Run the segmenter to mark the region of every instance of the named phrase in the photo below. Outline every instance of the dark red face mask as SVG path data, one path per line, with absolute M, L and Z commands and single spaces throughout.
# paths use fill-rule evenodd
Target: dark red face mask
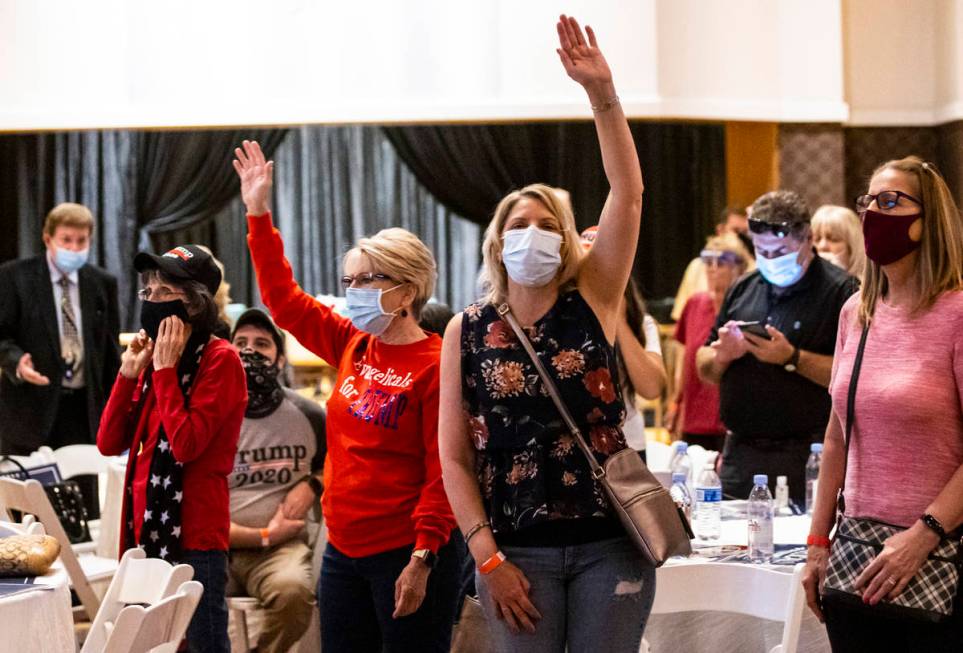
M 915 222 L 923 217 L 923 212 L 906 215 L 895 215 L 866 209 L 861 216 L 866 254 L 869 259 L 881 266 L 896 262 L 920 247 L 922 241 L 914 241 L 910 236 L 910 228 Z

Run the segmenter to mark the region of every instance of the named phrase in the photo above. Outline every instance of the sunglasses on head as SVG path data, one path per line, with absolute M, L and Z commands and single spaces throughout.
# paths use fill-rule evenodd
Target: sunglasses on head
M 742 258 L 733 252 L 712 250 L 705 249 L 700 252 L 700 258 L 705 265 L 719 265 L 724 264 L 735 265 L 742 262 Z
M 749 218 L 749 229 L 751 233 L 759 235 L 770 233 L 779 238 L 783 238 L 798 230 L 805 223 L 783 222 L 775 223 Z
M 855 203 L 858 212 L 862 213 L 867 210 L 874 200 L 880 210 L 889 210 L 894 208 L 900 204 L 900 198 L 905 198 L 919 206 L 922 207 L 921 201 L 912 196 L 897 190 L 886 190 L 876 194 L 864 194 L 855 198 Z

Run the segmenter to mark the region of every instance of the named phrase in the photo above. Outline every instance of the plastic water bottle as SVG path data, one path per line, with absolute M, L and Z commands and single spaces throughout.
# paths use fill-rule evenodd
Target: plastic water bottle
M 817 494 L 818 478 L 820 469 L 823 446 L 821 443 L 812 443 L 810 448 L 811 452 L 806 464 L 805 471 L 805 488 L 806 486 L 805 507 L 806 513 L 811 515 L 813 510 L 813 505 Z
M 773 499 L 768 487 L 768 476 L 764 474 L 758 474 L 753 477 L 754 486 L 749 496 L 747 509 L 748 521 L 748 556 L 751 563 L 765 563 L 770 561 L 774 552 L 773 533 Z
M 721 532 L 721 512 L 722 488 L 720 480 L 714 469 L 714 460 L 709 460 L 706 464 L 697 481 L 695 495 L 695 510 L 694 531 L 701 540 L 718 540 Z
M 670 495 L 674 502 L 681 508 L 687 519 L 691 519 L 691 508 L 692 500 L 687 485 L 687 477 L 682 473 L 674 473 L 672 476 L 672 485 L 670 489 Z
M 683 473 L 686 477 L 686 483 L 689 484 L 691 476 L 691 460 L 688 454 L 688 444 L 684 441 L 678 441 L 676 444 L 675 452 L 671 460 L 669 469 L 673 476 L 677 473 Z
M 787 516 L 792 514 L 789 504 L 789 497 L 788 478 L 784 474 L 776 477 L 777 482 L 775 490 L 775 514 L 778 516 Z

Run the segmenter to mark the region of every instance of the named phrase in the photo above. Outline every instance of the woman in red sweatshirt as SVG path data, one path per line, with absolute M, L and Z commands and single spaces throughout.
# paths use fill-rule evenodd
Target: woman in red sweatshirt
M 205 590 L 187 632 L 191 652 L 229 652 L 225 598 L 229 521 L 227 477 L 231 472 L 247 401 L 245 373 L 231 343 L 211 335 L 219 316 L 213 298 L 222 276 L 209 253 L 195 245 L 179 246 L 160 256 L 140 252 L 133 262 L 142 279 L 141 329 L 122 356 L 120 371 L 101 419 L 96 443 L 103 455 L 118 455 L 129 449 L 123 512 L 121 551 L 139 546 L 150 556 L 191 565 Z
M 261 294 L 278 325 L 290 331 L 304 346 L 339 369 L 334 392 L 327 404 L 328 453 L 324 470 L 325 487 L 322 502 L 329 537 L 318 587 L 323 651 L 327 653 L 397 651 L 448 652 L 458 590 L 459 551 L 448 541 L 455 523 L 443 488 L 438 450 L 438 373 L 441 339 L 418 326 L 419 313 L 432 293 L 437 270 L 431 252 L 416 236 L 400 228 L 386 229 L 361 241 L 344 257 L 342 278 L 350 319 L 341 317 L 300 288 L 284 255 L 280 234 L 272 225 L 269 202 L 274 164 L 266 161 L 257 143 L 247 141 L 235 151 L 242 196 L 248 215 L 248 241 Z

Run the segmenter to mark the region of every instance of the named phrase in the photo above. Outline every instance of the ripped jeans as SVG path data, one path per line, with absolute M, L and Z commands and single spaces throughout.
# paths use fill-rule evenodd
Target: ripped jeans
M 614 653 L 637 653 L 655 595 L 655 569 L 645 561 L 626 536 L 581 545 L 558 547 L 526 547 L 508 546 L 501 548 L 508 559 L 522 570 L 531 584 L 530 599 L 543 618 L 535 624 L 536 633 L 512 633 L 504 620 L 495 617 L 493 604 L 485 582 L 476 571 L 476 584 L 491 632 L 495 650 L 501 653 L 565 653 L 584 653 L 602 651 Z

